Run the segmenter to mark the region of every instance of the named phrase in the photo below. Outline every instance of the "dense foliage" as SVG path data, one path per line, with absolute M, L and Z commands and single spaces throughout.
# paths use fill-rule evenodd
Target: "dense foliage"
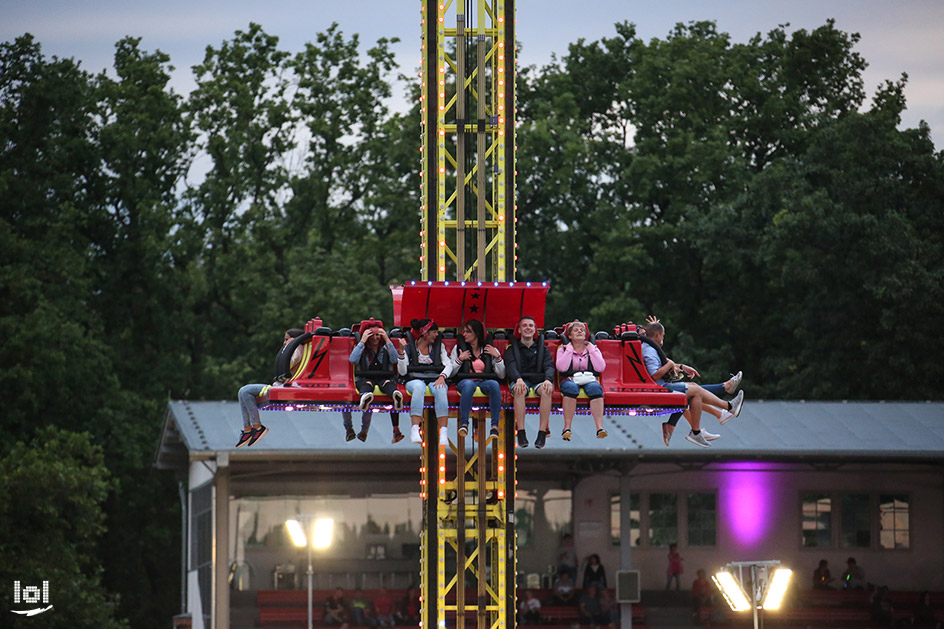
M 162 627 L 177 608 L 178 501 L 174 479 L 150 469 L 167 398 L 232 398 L 240 383 L 265 377 L 282 330 L 318 315 L 337 328 L 369 315 L 392 316 L 387 284 L 417 276 L 419 113 L 388 110 L 396 66 L 386 39 L 367 49 L 332 26 L 296 54 L 280 49 L 277 38 L 252 25 L 208 51 L 194 71 L 197 88 L 185 97 L 169 89 L 170 59 L 130 38 L 117 42 L 113 72 L 92 76 L 71 59 L 47 58 L 29 35 L 0 45 L 0 382 L 7 394 L 2 418 L 0 563 L 22 576 L 65 575 L 84 593 L 74 601 L 74 625 Z M 630 24 L 617 24 L 615 37 L 574 44 L 548 67 L 523 69 L 519 77 L 519 278 L 551 280 L 548 323 L 583 317 L 599 330 L 655 312 L 667 325 L 669 354 L 698 366 L 709 379 L 743 368 L 749 396 L 774 398 L 941 399 L 940 321 L 944 320 L 944 154 L 935 151 L 927 126 L 899 131 L 905 77 L 885 83 L 867 104 L 856 40 L 829 23 L 811 32 L 776 30 L 736 44 L 709 22 L 678 26 L 666 38 L 643 42 Z M 33 557 L 15 530 L 40 524 L 48 547 Z

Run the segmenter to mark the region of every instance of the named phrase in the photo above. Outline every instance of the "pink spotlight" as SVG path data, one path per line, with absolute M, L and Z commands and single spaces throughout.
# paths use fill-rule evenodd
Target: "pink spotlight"
M 751 462 L 734 462 L 719 465 L 721 476 L 719 496 L 719 509 L 721 517 L 731 531 L 735 545 L 744 550 L 759 547 L 772 531 L 775 511 L 776 485 L 775 474 L 766 470 L 773 469 L 770 464 Z

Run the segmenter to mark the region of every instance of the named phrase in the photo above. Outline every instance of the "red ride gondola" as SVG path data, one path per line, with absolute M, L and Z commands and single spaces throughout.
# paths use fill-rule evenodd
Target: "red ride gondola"
M 494 334 L 493 345 L 501 351 L 507 347 L 504 330 L 514 328 L 523 314 L 533 317 L 538 327 L 544 327 L 545 301 L 549 285 L 541 282 L 416 282 L 392 287 L 395 326 L 408 326 L 411 319 L 431 318 L 442 328 L 460 327 L 470 319 L 480 319 Z M 291 356 L 295 346 L 301 345 L 304 351 L 301 366 L 292 373 L 277 359 L 277 376 L 285 378 L 284 386 L 270 388 L 268 410 L 354 410 L 359 398 L 354 383 L 354 371 L 349 356 L 357 340 L 350 330 L 334 331 L 322 325 L 320 318 L 306 323 L 305 334 L 280 355 Z M 611 339 L 607 333 L 597 333 L 595 340 L 608 365 L 601 376 L 606 412 L 611 415 L 659 415 L 683 410 L 688 405 L 685 394 L 668 392 L 653 382 L 643 364 L 640 340 L 634 333 L 624 333 L 617 339 Z M 372 408 L 387 410 L 392 407 L 393 401 L 375 391 Z M 546 338 L 547 346 L 554 356 L 561 342 L 558 338 Z M 503 384 L 501 401 L 510 408 L 513 398 Z M 450 387 L 449 405 L 458 407 L 458 393 Z M 444 338 L 443 342 L 450 351 L 456 342 L 455 338 Z M 555 387 L 554 400 L 555 409 L 559 408 L 561 396 Z M 587 409 L 587 398 L 578 398 L 578 409 Z M 399 389 L 408 401 L 406 389 L 400 384 Z M 432 397 L 427 397 L 427 406 L 432 406 Z

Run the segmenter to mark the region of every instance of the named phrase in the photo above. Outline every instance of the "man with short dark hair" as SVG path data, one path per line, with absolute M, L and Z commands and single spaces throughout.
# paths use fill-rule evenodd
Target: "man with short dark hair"
M 678 370 L 690 377 L 694 377 L 698 374 L 693 368 L 673 361 L 667 358 L 663 364 L 658 350 L 646 343 L 642 343 L 643 357 L 647 370 L 655 383 L 672 391 L 685 393 L 690 402 L 689 417 L 692 429 L 685 439 L 701 447 L 710 447 L 709 441 L 719 437 L 700 428 L 700 419 L 703 405 L 709 404 L 730 412 L 735 416 L 739 415 L 743 402 L 744 394 L 741 390 L 731 402 L 724 401 L 693 382 L 666 382 L 663 377 Z M 646 325 L 646 337 L 661 347 L 665 336 L 665 328 L 661 323 L 654 321 Z M 666 422 L 663 426 L 663 434 L 666 446 L 674 428 L 672 424 Z
M 529 445 L 524 422 L 526 411 L 525 405 L 526 397 L 530 394 L 539 396 L 539 430 L 535 439 L 535 447 L 539 449 L 544 447 L 548 432 L 555 370 L 550 352 L 544 344 L 543 337 L 537 334 L 536 321 L 528 315 L 521 317 L 514 331 L 514 336 L 505 351 L 504 357 L 510 390 L 514 397 L 514 410 L 517 429 L 518 445 L 523 448 Z

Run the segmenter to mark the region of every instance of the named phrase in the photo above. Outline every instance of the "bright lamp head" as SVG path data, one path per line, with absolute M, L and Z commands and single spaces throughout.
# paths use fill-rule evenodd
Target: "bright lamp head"
M 751 604 L 743 590 L 730 572 L 723 570 L 716 573 L 712 578 L 730 607 L 734 612 L 746 611 L 752 608 Z
M 777 610 L 780 606 L 792 575 L 792 570 L 785 568 L 777 568 L 774 573 L 772 578 L 762 605 L 764 609 L 771 610 Z
M 333 518 L 320 518 L 315 521 L 312 542 L 313 547 L 318 548 L 326 548 L 331 545 L 334 521 Z
M 307 545 L 307 541 L 303 526 L 298 520 L 292 519 L 286 521 L 286 526 L 290 536 L 294 545 L 299 547 L 303 547 Z

